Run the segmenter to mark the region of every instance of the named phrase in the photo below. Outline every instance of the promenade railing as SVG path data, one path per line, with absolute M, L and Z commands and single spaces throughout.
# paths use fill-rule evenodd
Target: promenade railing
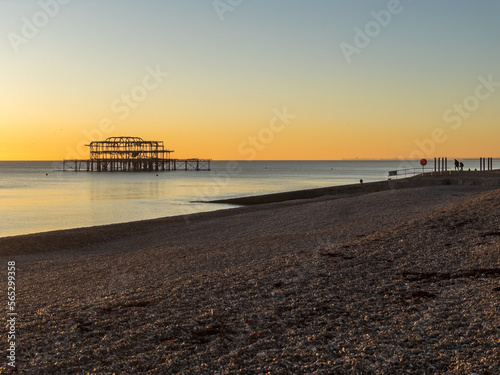
M 414 167 L 416 168 L 397 169 L 399 170 L 388 171 L 388 179 L 390 179 L 394 177 L 397 179 L 398 177 L 403 178 L 411 177 L 415 176 L 424 175 L 425 173 L 429 173 L 430 175 L 437 174 L 451 173 L 451 170 L 440 170 L 442 171 L 426 170 L 421 167 Z

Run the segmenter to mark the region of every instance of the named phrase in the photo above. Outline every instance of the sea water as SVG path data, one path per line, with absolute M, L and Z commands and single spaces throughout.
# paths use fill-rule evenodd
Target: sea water
M 385 180 L 390 170 L 412 167 L 421 170 L 418 161 L 384 160 L 380 161 L 354 160 L 350 161 L 211 161 L 211 171 L 127 172 L 62 172 L 62 162 L 38 161 L 0 162 L 0 237 L 54 230 L 126 222 L 229 208 L 235 206 L 205 203 L 210 200 L 348 184 Z

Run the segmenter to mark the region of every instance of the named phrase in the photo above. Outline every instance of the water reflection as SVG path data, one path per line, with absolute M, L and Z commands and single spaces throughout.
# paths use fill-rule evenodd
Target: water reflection
M 127 200 L 142 199 L 155 200 L 163 198 L 164 194 L 168 192 L 168 185 L 165 180 L 159 176 L 147 174 L 123 173 L 113 173 L 113 175 L 103 177 L 93 174 L 89 184 L 88 192 L 89 200 Z

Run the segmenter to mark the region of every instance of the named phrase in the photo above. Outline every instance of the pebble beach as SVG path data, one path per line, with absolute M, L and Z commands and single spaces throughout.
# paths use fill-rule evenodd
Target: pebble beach
M 339 197 L 328 195 L 260 204 L 213 212 L 130 223 L 0 238 L 0 256 L 3 264 L 16 261 L 16 368 L 1 360 L 1 373 L 42 374 L 457 374 L 500 374 L 500 191 L 497 186 L 470 183 L 393 189 Z M 2 282 L 6 291 L 7 267 L 2 267 Z

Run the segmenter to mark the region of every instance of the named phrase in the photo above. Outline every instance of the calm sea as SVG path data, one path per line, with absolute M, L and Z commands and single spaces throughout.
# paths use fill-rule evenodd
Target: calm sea
M 402 162 L 396 161 L 212 161 L 211 171 L 200 171 L 142 172 L 138 173 L 128 172 L 102 173 L 96 172 L 62 172 L 62 162 L 0 162 L 0 237 L 53 230 L 124 222 L 216 210 L 232 207 L 228 205 L 211 204 L 198 202 L 216 199 L 356 183 L 361 179 L 367 182 L 387 179 L 387 171 L 414 166 L 420 168 L 417 161 Z

